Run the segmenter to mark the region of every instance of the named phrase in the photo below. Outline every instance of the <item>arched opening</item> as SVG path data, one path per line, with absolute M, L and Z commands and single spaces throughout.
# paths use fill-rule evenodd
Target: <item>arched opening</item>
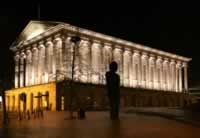
M 27 95 L 25 93 L 21 93 L 19 96 L 20 100 L 20 110 L 25 112 L 26 111 L 26 107 Z

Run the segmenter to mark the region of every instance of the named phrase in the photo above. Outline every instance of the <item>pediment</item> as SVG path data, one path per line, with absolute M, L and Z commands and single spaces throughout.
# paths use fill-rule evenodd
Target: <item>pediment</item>
M 19 45 L 25 41 L 29 40 L 35 37 L 56 26 L 59 24 L 61 24 L 61 22 L 57 22 L 45 21 L 30 21 L 24 29 L 13 43 L 11 46 L 12 47 Z

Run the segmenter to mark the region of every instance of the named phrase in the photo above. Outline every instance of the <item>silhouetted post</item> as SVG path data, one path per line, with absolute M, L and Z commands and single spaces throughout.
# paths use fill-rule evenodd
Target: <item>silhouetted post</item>
M 18 112 L 18 120 L 21 121 L 22 120 L 22 116 L 20 110 Z
M 41 107 L 41 117 L 44 118 L 43 109 Z
M 5 88 L 3 80 L 0 80 L 0 90 L 2 94 L 2 100 L 3 114 L 3 124 L 7 124 L 8 123 L 7 118 L 6 104 L 5 92 Z
M 7 121 L 7 117 L 6 104 L 5 105 L 6 101 L 5 98 L 6 100 L 5 95 L 5 93 L 3 89 L 2 91 L 2 97 L 3 111 L 3 124 L 7 124 L 8 122 Z
M 28 109 L 27 114 L 27 119 L 30 120 L 30 111 Z
M 36 116 L 36 109 L 34 109 L 33 112 L 33 117 L 35 120 Z
M 117 63 L 113 61 L 109 66 L 109 70 L 110 69 L 107 73 L 106 71 L 106 82 L 108 95 L 110 107 L 110 118 L 113 119 L 118 119 L 119 110 L 120 100 L 120 77 L 116 72 L 118 68 L 118 67 Z

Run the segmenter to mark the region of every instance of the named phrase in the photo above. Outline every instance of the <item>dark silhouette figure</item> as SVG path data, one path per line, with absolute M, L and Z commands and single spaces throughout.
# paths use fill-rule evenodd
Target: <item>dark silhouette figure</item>
M 106 80 L 108 96 L 110 105 L 110 116 L 112 120 L 118 119 L 119 117 L 119 113 L 120 97 L 120 77 L 116 72 L 118 68 L 118 66 L 116 62 L 114 61 L 109 65 L 109 69 L 111 69 L 107 72 L 106 73 Z

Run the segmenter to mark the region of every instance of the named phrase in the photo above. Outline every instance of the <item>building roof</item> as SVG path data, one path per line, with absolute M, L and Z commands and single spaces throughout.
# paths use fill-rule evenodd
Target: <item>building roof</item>
M 51 28 L 57 26 L 55 25 L 61 24 L 61 22 L 57 22 L 43 21 L 37 21 L 33 20 L 35 21 L 30 21 L 24 29 L 12 44 L 11 47 L 11 48 L 14 47 L 21 45 L 22 43 L 31 39 L 47 31 Z
M 46 36 L 52 33 L 63 29 L 72 32 L 77 33 L 77 32 L 81 35 L 93 37 L 97 39 L 103 40 L 109 43 L 114 43 L 120 45 L 126 45 L 126 46 L 135 48 L 135 49 L 144 51 L 149 52 L 153 54 L 157 54 L 163 56 L 187 62 L 191 60 L 191 58 L 189 58 L 181 56 L 167 52 L 146 46 L 134 43 L 129 41 L 123 40 L 119 38 L 114 37 L 99 33 L 89 30 L 74 26 L 63 22 L 45 21 L 30 21 L 23 31 L 20 34 L 17 38 L 12 44 L 10 48 L 12 51 L 16 51 L 22 47 L 29 44 L 41 39 L 45 36 Z

